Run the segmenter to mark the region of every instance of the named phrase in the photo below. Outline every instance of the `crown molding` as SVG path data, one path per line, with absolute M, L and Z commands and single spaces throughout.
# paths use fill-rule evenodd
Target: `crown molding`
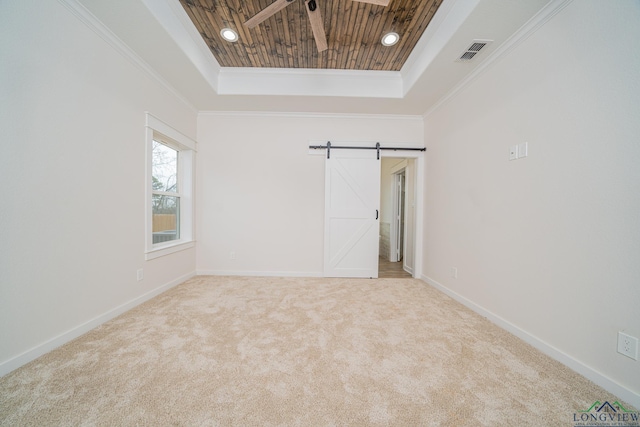
M 494 64 L 507 55 L 546 24 L 550 20 L 561 11 L 570 4 L 573 0 L 551 0 L 550 2 L 494 51 L 471 72 L 428 110 L 424 113 L 423 117 L 426 118 L 442 107 L 478 78 Z
M 359 120 L 375 119 L 376 120 L 397 120 L 416 121 L 423 122 L 423 115 L 401 115 L 379 114 L 350 114 L 332 113 L 278 112 L 244 111 L 201 111 L 197 116 L 212 117 L 245 117 L 268 118 L 278 117 L 283 118 L 300 118 L 305 119 L 309 118 L 318 119 L 336 119 Z
M 76 0 L 57 0 L 77 18 L 126 59 L 157 82 L 190 109 L 194 112 L 198 111 L 196 107 L 192 104 L 179 92 L 162 77 L 147 63 L 97 18 L 83 5 Z

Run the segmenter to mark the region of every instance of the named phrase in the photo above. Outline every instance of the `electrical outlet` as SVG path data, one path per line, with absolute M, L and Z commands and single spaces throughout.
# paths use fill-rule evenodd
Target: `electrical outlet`
M 458 275 L 458 269 L 456 267 L 452 267 L 451 270 L 451 277 L 455 279 L 457 279 Z
M 617 351 L 622 354 L 635 360 L 638 360 L 638 338 L 629 335 L 619 331 L 618 336 L 618 344 Z
M 231 260 L 235 260 L 236 258 L 236 253 L 233 251 L 231 251 L 229 255 L 229 259 Z
M 143 269 L 138 269 L 137 272 L 137 281 L 142 281 L 144 277 Z

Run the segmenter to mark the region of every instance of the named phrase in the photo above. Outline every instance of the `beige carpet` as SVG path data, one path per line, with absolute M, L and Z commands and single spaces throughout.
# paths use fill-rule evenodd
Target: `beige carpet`
M 573 415 L 599 401 L 617 401 L 616 397 L 547 357 L 421 281 L 410 279 L 327 279 L 196 277 L 0 379 L 0 426 L 55 426 L 78 425 L 122 426 L 345 426 L 349 425 L 438 426 L 574 426 Z

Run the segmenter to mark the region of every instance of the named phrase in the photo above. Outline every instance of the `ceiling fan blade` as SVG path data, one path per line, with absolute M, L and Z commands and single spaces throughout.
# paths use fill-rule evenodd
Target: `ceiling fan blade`
M 324 29 L 324 23 L 321 14 L 320 9 L 317 7 L 316 0 L 305 0 L 305 4 L 311 25 L 312 30 L 317 46 L 318 52 L 322 52 L 328 49 L 325 30 Z M 312 5 L 310 8 L 310 2 Z
M 366 3 L 383 6 L 386 7 L 390 2 L 390 0 L 352 0 L 354 1 L 363 2 L 361 3 Z
M 253 28 L 267 19 L 290 4 L 294 0 L 276 0 L 276 1 L 259 12 L 243 24 L 249 28 Z

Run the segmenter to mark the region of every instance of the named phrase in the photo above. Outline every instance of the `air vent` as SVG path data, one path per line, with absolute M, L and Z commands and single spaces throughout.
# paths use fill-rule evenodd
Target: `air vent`
M 492 42 L 492 40 L 474 40 L 471 44 L 462 54 L 456 61 L 459 62 L 466 62 L 470 61 L 486 46 Z

